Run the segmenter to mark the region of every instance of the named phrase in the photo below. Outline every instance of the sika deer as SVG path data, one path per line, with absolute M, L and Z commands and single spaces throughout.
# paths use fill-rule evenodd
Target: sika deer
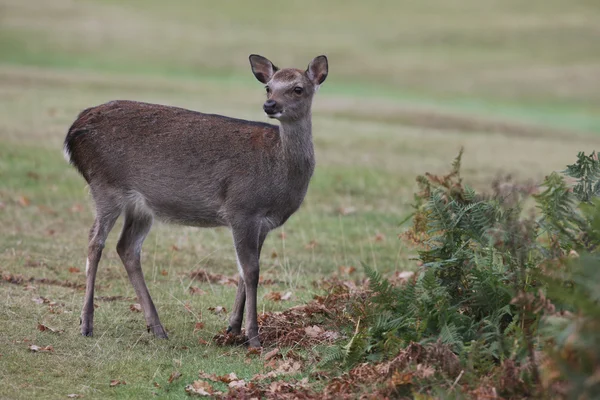
M 65 155 L 87 181 L 96 207 L 96 217 L 90 232 L 86 273 L 86 292 L 81 317 L 81 334 L 91 337 L 93 330 L 93 302 L 96 273 L 106 238 L 119 216 L 124 213 L 124 226 L 117 246 L 117 250 L 143 309 L 148 328 L 158 338 L 167 338 L 144 280 L 140 260 L 142 244 L 155 218 L 166 221 L 200 227 L 228 226 L 232 232 L 240 278 L 228 331 L 239 335 L 246 305 L 246 334 L 251 347 L 260 347 L 257 320 L 257 287 L 259 279 L 259 259 L 262 246 L 268 232 L 280 226 L 301 206 L 315 165 L 311 128 L 311 108 L 313 96 L 328 75 L 328 62 L 325 56 L 316 57 L 305 71 L 289 68 L 279 69 L 263 56 L 251 55 L 249 59 L 255 77 L 266 86 L 267 99 L 262 108 L 268 117 L 279 120 L 280 126 L 202 113 L 174 107 L 130 101 L 114 101 L 84 110 L 70 128 L 64 143 Z

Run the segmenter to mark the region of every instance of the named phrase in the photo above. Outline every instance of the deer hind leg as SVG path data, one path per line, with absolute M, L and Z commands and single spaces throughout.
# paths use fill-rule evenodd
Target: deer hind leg
M 88 255 L 86 265 L 86 291 L 80 320 L 81 328 L 81 332 L 83 336 L 93 336 L 94 297 L 95 282 L 98 266 L 107 236 L 113 227 L 121 212 L 121 207 L 114 202 L 104 199 L 96 199 L 96 217 L 89 234 Z
M 139 207 L 131 206 L 126 209 L 123 229 L 117 247 L 117 251 L 123 263 L 128 275 L 130 281 L 135 291 L 142 308 L 147 324 L 148 331 L 152 331 L 157 338 L 168 338 L 167 334 L 160 321 L 155 307 L 145 282 L 141 266 L 141 253 L 142 245 L 152 225 L 153 219 L 152 215 L 148 210 L 144 210 Z

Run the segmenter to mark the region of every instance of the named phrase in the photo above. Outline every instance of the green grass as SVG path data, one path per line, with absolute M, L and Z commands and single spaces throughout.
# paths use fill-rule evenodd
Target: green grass
M 247 55 L 260 52 L 282 66 L 303 66 L 321 52 L 329 55 L 331 72 L 315 101 L 313 123 L 318 166 L 303 207 L 281 230 L 270 235 L 263 250 L 262 275 L 279 279 L 282 283 L 260 288 L 260 308 L 277 310 L 309 300 L 315 291 L 311 282 L 337 271 L 339 266 L 368 263 L 384 273 L 413 268 L 410 258 L 414 253 L 396 238 L 409 211 L 416 174 L 443 171 L 462 145 L 466 150 L 462 169 L 468 182 L 484 188 L 500 172 L 538 181 L 552 170 L 562 169 L 579 150 L 591 151 L 600 144 L 599 94 L 600 55 L 598 51 L 600 7 L 593 1 L 541 1 L 379 2 L 376 7 L 367 2 L 304 2 L 300 5 L 259 1 L 249 5 L 192 1 L 158 2 L 77 1 L 0 0 L 0 272 L 84 283 L 84 272 L 69 273 L 70 266 L 84 270 L 87 232 L 94 218 L 84 180 L 62 159 L 61 146 L 66 130 L 81 109 L 112 99 L 125 98 L 169 104 L 250 119 L 264 119 L 260 111 L 264 91 L 249 71 Z M 148 285 L 171 340 L 157 341 L 146 332 L 142 315 L 129 310 L 134 294 L 114 249 L 119 226 L 111 234 L 99 271 L 97 296 L 125 296 L 131 300 L 97 301 L 94 338 L 79 337 L 78 320 L 83 293 L 74 289 L 33 282 L 34 290 L 0 282 L 0 385 L 3 398 L 61 398 L 70 393 L 82 393 L 87 398 L 137 398 L 156 393 L 162 398 L 185 398 L 183 387 L 194 380 L 199 370 L 220 374 L 234 372 L 242 379 L 265 370 L 259 357 L 247 362 L 245 349 L 198 344 L 198 336 L 209 341 L 227 322 L 207 311 L 210 306 L 232 307 L 235 287 L 192 283 L 186 274 L 197 268 L 233 275 L 237 269 L 229 232 L 225 229 L 205 230 L 156 224 L 144 246 L 143 263 Z M 293 291 L 292 302 L 278 303 L 261 298 L 272 290 Z M 30 299 L 41 296 L 60 303 L 57 314 Z M 56 351 L 45 355 L 28 351 L 29 344 L 52 345 Z M 57 335 L 36 330 L 38 322 L 65 331 Z M 207 294 L 191 296 L 188 286 L 199 285 Z M 175 369 L 184 375 L 169 385 L 166 380 Z M 124 379 L 128 385 L 109 387 L 110 379 Z M 206 329 L 194 334 L 194 324 L 205 321 Z M 340 209 L 355 210 L 346 216 Z

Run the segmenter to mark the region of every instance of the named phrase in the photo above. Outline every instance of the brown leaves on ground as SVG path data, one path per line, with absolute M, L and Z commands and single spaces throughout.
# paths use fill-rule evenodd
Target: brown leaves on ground
M 63 331 L 64 330 L 59 330 L 52 328 L 40 323 L 38 323 L 37 328 L 39 331 L 44 332 L 57 333 L 62 333 Z
M 33 344 L 32 344 L 29 346 L 29 350 L 33 352 L 54 352 L 53 346 L 49 345 L 44 347 L 41 347 L 37 345 Z
M 168 383 L 170 384 L 171 383 L 182 376 L 181 372 L 177 371 L 173 371 L 168 379 Z
M 189 288 L 189 290 L 191 295 L 203 295 L 207 293 L 203 290 L 197 287 L 193 287 L 193 286 Z
M 79 283 L 71 281 L 44 278 L 26 277 L 20 274 L 13 274 L 6 272 L 0 272 L 1 276 L 0 282 L 4 282 L 19 285 L 24 285 L 34 283 L 50 285 L 58 286 L 80 290 L 85 290 L 85 283 Z
M 111 380 L 109 385 L 110 387 L 114 387 L 120 385 L 126 385 L 126 382 L 123 380 L 113 379 L 115 380 Z
M 212 396 L 218 394 L 222 394 L 222 392 L 215 392 L 214 388 L 207 382 L 202 380 L 195 380 L 192 384 L 185 386 L 185 392 L 189 395 L 197 396 L 206 397 Z
M 130 307 L 129 307 L 132 312 L 142 312 L 142 309 L 141 304 L 137 303 L 133 304 L 131 304 Z
M 189 276 L 192 279 L 202 282 L 225 285 L 237 286 L 238 280 L 232 276 L 228 276 L 221 274 L 217 274 L 209 272 L 203 269 L 198 269 L 198 270 L 191 272 Z
M 215 315 L 226 315 L 227 313 L 227 311 L 225 307 L 221 306 L 216 306 L 214 307 L 209 307 L 208 310 Z
M 285 301 L 290 300 L 292 296 L 292 292 L 290 291 L 285 292 L 287 293 L 281 294 L 283 293 L 276 291 L 275 291 L 267 293 L 264 297 L 265 299 L 273 301 Z

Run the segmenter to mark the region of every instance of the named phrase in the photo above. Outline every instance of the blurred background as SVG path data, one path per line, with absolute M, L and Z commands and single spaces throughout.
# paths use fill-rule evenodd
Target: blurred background
M 81 109 L 118 98 L 160 103 L 255 120 L 268 120 L 263 114 L 264 89 L 249 70 L 248 54 L 262 54 L 281 67 L 306 67 L 314 56 L 327 54 L 331 71 L 314 102 L 314 134 L 318 165 L 302 215 L 290 226 L 301 234 L 303 243 L 327 243 L 340 251 L 325 250 L 321 259 L 314 245 L 298 245 L 299 254 L 310 248 L 311 260 L 327 270 L 350 257 L 339 241 L 340 234 L 360 244 L 352 256 L 364 259 L 372 243 L 360 239 L 379 232 L 394 237 L 398 232 L 398 224 L 409 213 L 416 174 L 444 171 L 461 147 L 465 148 L 463 172 L 470 185 L 485 187 L 500 173 L 511 173 L 519 179 L 541 180 L 548 172 L 562 169 L 580 150 L 592 151 L 600 142 L 600 3 L 595 0 L 504 0 L 352 1 L 346 0 L 287 2 L 263 1 L 129 0 L 0 0 L 0 202 L 11 209 L 2 218 L 16 238 L 36 233 L 23 221 L 36 220 L 34 214 L 18 207 L 37 203 L 53 209 L 87 202 L 84 181 L 60 157 L 64 134 Z M 44 229 L 63 230 L 77 239 L 86 232 L 92 216 L 87 206 L 79 205 L 82 217 L 69 222 L 60 214 L 44 224 Z M 395 240 L 377 255 L 389 261 L 388 268 L 397 268 L 406 258 Z M 337 217 L 352 214 L 348 228 L 342 232 Z M 215 245 L 229 247 L 228 235 L 215 239 Z M 47 227 L 71 222 L 71 229 Z M 47 240 L 43 232 L 39 232 L 41 245 Z

